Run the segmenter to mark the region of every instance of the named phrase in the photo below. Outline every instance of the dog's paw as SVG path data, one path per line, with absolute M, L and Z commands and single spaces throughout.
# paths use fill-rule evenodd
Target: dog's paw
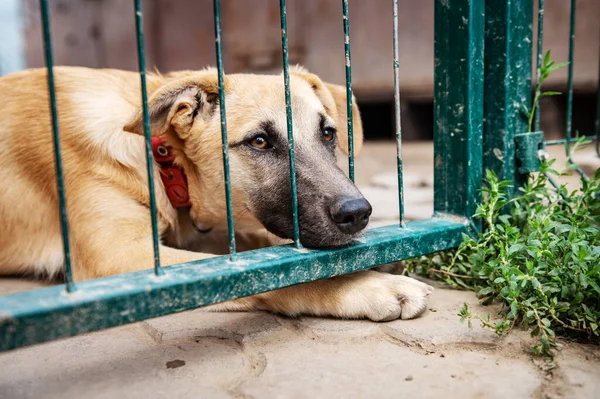
M 413 278 L 404 276 L 379 273 L 363 280 L 355 288 L 351 296 L 347 297 L 347 305 L 353 308 L 355 312 L 359 309 L 360 316 L 375 321 L 388 321 L 398 319 L 412 319 L 423 313 L 427 307 L 427 298 L 434 288 Z

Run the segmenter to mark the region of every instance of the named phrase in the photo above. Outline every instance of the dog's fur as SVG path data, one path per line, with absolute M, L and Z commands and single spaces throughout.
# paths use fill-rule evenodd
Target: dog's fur
M 67 67 L 54 68 L 74 278 L 81 280 L 151 268 L 153 257 L 139 75 L 133 72 Z M 60 273 L 64 260 L 57 207 L 57 195 L 46 69 L 33 69 L 0 78 L 0 176 L 4 186 L 0 191 L 0 275 L 34 274 L 52 277 Z M 171 206 L 160 179 L 155 179 L 162 265 L 169 265 L 213 256 L 224 252 L 226 224 L 217 75 L 214 69 L 147 75 L 152 134 L 163 136 L 173 150 L 177 164 L 183 168 L 188 179 L 191 208 L 177 210 Z M 243 250 L 281 243 L 292 235 L 284 89 L 282 76 L 237 74 L 225 76 L 226 108 L 236 234 Z M 291 69 L 292 112 L 295 135 L 301 241 L 311 247 L 344 245 L 357 235 L 342 233 L 329 215 L 338 198 L 362 198 L 361 194 L 335 164 L 335 141 L 323 140 L 323 128 L 337 129 L 337 145 L 347 154 L 346 99 L 344 87 L 324 83 L 301 67 Z M 410 278 L 368 270 L 244 298 L 210 307 L 216 310 L 242 310 L 263 309 L 291 315 L 307 314 L 378 320 L 414 317 L 423 312 L 430 287 Z M 357 104 L 353 104 L 355 154 L 362 147 L 362 129 Z M 267 137 L 274 148 L 260 151 L 247 144 L 257 133 Z

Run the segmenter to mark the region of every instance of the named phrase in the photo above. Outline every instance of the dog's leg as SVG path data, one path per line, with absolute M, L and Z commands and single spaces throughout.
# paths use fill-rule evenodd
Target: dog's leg
M 207 311 L 237 311 L 266 310 L 291 316 L 302 315 L 329 316 L 354 319 L 366 318 L 376 321 L 387 321 L 399 318 L 408 319 L 416 317 L 425 311 L 427 296 L 433 291 L 432 287 L 409 277 L 376 272 L 371 270 L 366 270 L 332 278 L 303 284 L 207 307 Z
M 115 243 L 106 251 L 102 251 L 99 247 L 93 248 L 88 248 L 86 258 L 88 262 L 78 262 L 78 266 L 75 270 L 75 280 L 82 280 L 132 272 L 150 269 L 154 267 L 154 253 L 152 245 L 151 235 L 135 241 L 120 243 Z M 169 247 L 159 244 L 160 260 L 161 266 L 166 266 L 209 258 L 216 255 L 181 250 Z
M 93 182 L 85 189 L 86 196 L 81 198 L 92 198 L 92 200 L 84 201 L 72 200 L 69 207 L 70 215 L 77 216 L 70 219 L 70 230 L 74 276 L 75 280 L 82 280 L 149 269 L 154 267 L 154 256 L 149 209 L 124 196 L 122 192 L 114 188 Z M 165 266 L 207 258 L 215 255 L 171 248 L 161 244 L 159 247 L 161 266 Z M 159 230 L 165 230 L 164 222 L 159 219 Z M 72 192 L 72 198 L 78 199 L 77 192 Z

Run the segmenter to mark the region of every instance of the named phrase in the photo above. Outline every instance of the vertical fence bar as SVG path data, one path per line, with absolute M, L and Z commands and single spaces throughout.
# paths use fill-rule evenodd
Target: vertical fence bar
M 59 213 L 65 263 L 65 270 L 66 288 L 67 292 L 74 292 L 76 288 L 73 282 L 70 247 L 68 222 L 66 204 L 64 177 L 61 155 L 60 133 L 59 129 L 53 68 L 53 60 L 49 13 L 47 0 L 40 0 L 41 15 L 42 19 L 44 48 L 45 61 L 47 69 L 47 76 L 52 126 L 57 185 L 59 208 Z
M 483 146 L 484 160 L 484 168 L 494 171 L 500 180 L 510 180 L 514 184 L 506 190 L 511 197 L 518 192 L 518 188 L 526 182 L 527 176 L 518 172 L 515 156 L 515 134 L 528 132 L 528 119 L 521 110 L 523 105 L 530 110 L 531 104 L 532 34 L 533 2 L 518 0 L 485 0 L 485 73 L 484 106 L 485 114 Z
M 480 224 L 472 219 L 481 197 L 482 171 L 482 124 L 483 114 L 484 2 L 477 0 L 435 0 L 434 64 L 434 208 L 437 215 L 448 214 L 468 219 L 472 230 L 480 230 Z
M 354 152 L 353 129 L 352 81 L 351 61 L 350 38 L 350 26 L 348 8 L 348 0 L 342 0 L 344 37 L 345 37 L 344 45 L 345 49 L 345 62 L 346 84 L 347 108 L 348 147 L 349 167 L 349 177 L 353 183 L 355 181 L 354 170 Z
M 588 178 L 584 171 L 574 162 L 573 162 L 570 154 L 572 134 L 572 120 L 573 98 L 573 80 L 574 58 L 575 33 L 576 15 L 576 0 L 571 0 L 570 21 L 569 53 L 568 74 L 568 84 L 566 120 L 565 137 L 565 150 L 567 157 L 567 161 L 580 176 L 585 179 L 589 179 Z
M 157 214 L 153 170 L 153 160 L 151 140 L 151 132 L 148 105 L 146 78 L 145 53 L 144 45 L 143 18 L 141 0 L 135 0 L 135 13 L 138 63 L 140 76 L 144 129 L 146 158 L 147 164 L 147 174 L 148 182 L 150 211 L 152 230 L 152 236 L 154 255 L 154 270 L 156 275 L 159 276 L 163 274 L 160 264 L 160 258 L 158 229 Z
M 227 131 L 226 118 L 224 75 L 223 69 L 222 48 L 221 21 L 220 0 L 213 0 L 215 40 L 215 46 L 218 74 L 219 96 L 221 131 L 224 177 L 227 217 L 230 256 L 231 260 L 235 257 L 236 251 L 235 235 L 232 202 L 229 164 Z
M 544 0 L 538 0 L 538 19 L 537 42 L 536 71 L 536 88 L 541 76 L 541 71 L 543 52 L 543 36 L 544 14 Z M 535 116 L 535 131 L 540 131 L 541 110 L 540 101 L 538 101 L 536 105 Z
M 599 55 L 598 74 L 598 83 L 597 92 L 596 115 L 595 123 L 596 145 L 596 152 L 598 157 L 600 157 L 600 47 L 599 45 L 598 57 Z M 599 32 L 600 34 L 600 29 Z
M 543 37 L 544 15 L 544 11 L 545 7 L 544 0 L 538 0 L 538 24 L 536 58 L 536 74 L 535 87 L 537 87 L 541 78 L 541 70 L 543 59 Z M 536 105 L 534 125 L 534 131 L 540 131 L 541 127 L 541 98 Z M 560 190 L 560 186 L 556 180 L 547 172 L 543 174 L 548 180 L 549 183 L 558 191 Z M 547 142 L 543 142 L 543 147 L 545 148 Z
M 298 206 L 295 161 L 295 154 L 293 132 L 293 125 L 291 101 L 289 69 L 288 41 L 287 28 L 287 17 L 286 0 L 280 0 L 280 14 L 282 38 L 283 69 L 284 79 L 288 138 L 288 147 L 290 171 L 291 196 L 292 204 L 292 211 L 293 233 L 294 243 L 297 248 L 301 248 L 298 214 Z
M 566 140 L 565 149 L 567 156 L 570 156 L 570 151 L 572 135 L 572 119 L 573 97 L 573 74 L 575 29 L 576 15 L 576 0 L 571 0 L 570 17 L 569 55 L 568 74 L 567 102 L 565 136 Z
M 398 191 L 399 201 L 399 219 L 400 227 L 404 227 L 404 198 L 403 175 L 402 150 L 401 116 L 400 97 L 400 81 L 399 48 L 398 37 L 399 33 L 398 20 L 398 0 L 393 0 L 393 49 L 394 87 L 395 124 L 396 134 L 397 158 Z

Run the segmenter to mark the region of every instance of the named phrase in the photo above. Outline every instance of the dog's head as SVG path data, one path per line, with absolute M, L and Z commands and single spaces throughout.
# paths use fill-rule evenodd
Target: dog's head
M 348 243 L 367 227 L 372 207 L 355 186 L 337 166 L 335 156 L 336 146 L 348 154 L 348 135 L 346 117 L 346 93 L 344 87 L 324 83 L 316 76 L 300 68 L 292 68 L 291 73 L 291 94 L 301 243 L 309 247 L 337 246 Z M 281 76 L 232 74 L 225 77 L 225 91 L 229 157 L 233 206 L 236 227 L 254 227 L 259 223 L 281 238 L 291 238 L 293 233 L 286 111 L 283 80 Z M 152 94 L 149 103 L 152 135 L 163 135 L 173 148 L 178 162 L 186 170 L 192 206 L 191 217 L 202 230 L 225 222 L 225 209 L 220 114 L 218 100 L 218 84 L 216 70 L 183 73 Z M 355 155 L 361 150 L 363 137 L 359 111 L 353 98 L 354 134 Z M 124 128 L 128 132 L 144 133 L 141 109 Z

